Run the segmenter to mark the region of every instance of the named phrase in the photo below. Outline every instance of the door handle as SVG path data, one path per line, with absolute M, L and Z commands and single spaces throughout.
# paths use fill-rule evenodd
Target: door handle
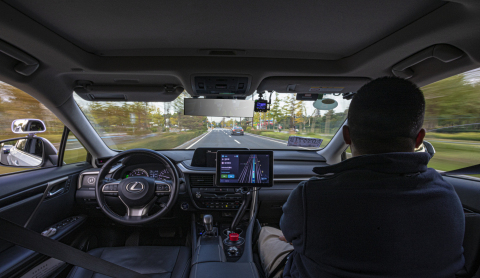
M 56 185 L 63 183 L 67 181 L 68 177 L 64 177 L 50 182 L 48 183 L 46 191 L 45 198 L 49 198 L 60 194 L 66 191 L 65 187 L 61 186 L 63 187 L 59 188 Z M 58 188 L 54 191 L 55 187 Z
M 57 190 L 52 192 L 48 192 L 46 197 L 52 197 L 60 194 L 64 192 L 65 190 L 65 188 L 61 188 Z

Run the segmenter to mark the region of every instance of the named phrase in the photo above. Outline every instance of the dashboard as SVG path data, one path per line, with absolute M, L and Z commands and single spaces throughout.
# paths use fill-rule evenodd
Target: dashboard
M 218 210 L 228 213 L 229 210 L 235 210 L 239 208 L 243 198 L 237 191 L 239 185 L 228 185 L 220 184 L 216 181 L 215 152 L 208 150 L 194 157 L 194 152 L 203 151 L 199 150 L 163 151 L 159 152 L 165 155 L 175 164 L 180 178 L 180 187 L 176 208 L 187 211 Z M 275 156 L 274 173 L 273 179 L 274 183 L 272 187 L 265 187 L 258 191 L 260 204 L 268 211 L 259 210 L 266 220 L 281 216 L 281 207 L 288 197 L 290 193 L 301 181 L 306 180 L 315 175 L 312 171 L 313 167 L 326 165 L 324 158 L 314 152 L 306 151 L 274 151 Z M 158 162 L 150 161 L 143 156 L 136 159 L 132 159 L 123 165 L 119 164 L 113 167 L 108 177 L 116 179 L 138 176 L 147 176 L 158 180 L 171 181 L 174 175 L 171 169 Z M 95 184 L 99 168 L 93 168 L 82 172 L 79 176 L 76 198 L 77 202 L 93 209 L 97 206 L 95 192 Z M 111 204 L 119 199 L 107 196 Z M 124 207 L 120 202 L 119 207 Z M 209 158 L 213 161 L 209 164 Z

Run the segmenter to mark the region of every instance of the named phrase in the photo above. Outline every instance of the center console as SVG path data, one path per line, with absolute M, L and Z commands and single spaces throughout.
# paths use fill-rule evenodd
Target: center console
M 202 150 L 196 149 L 189 171 L 184 172 L 188 181 L 188 187 L 194 206 L 201 211 L 193 214 L 192 229 L 193 242 L 196 242 L 193 252 L 192 271 L 198 277 L 213 277 L 211 273 L 215 273 L 215 277 L 258 277 L 258 273 L 253 262 L 253 232 L 255 225 L 255 210 L 257 187 L 273 186 L 273 151 L 227 150 Z
M 197 208 L 201 209 L 216 210 L 235 210 L 239 208 L 243 200 L 243 196 L 238 192 L 239 188 L 234 188 L 222 187 L 214 186 L 213 182 L 209 185 L 205 184 L 203 187 L 197 186 L 192 186 L 192 179 L 194 182 L 213 180 L 213 175 L 207 177 L 203 175 L 190 175 L 190 180 L 192 197 L 193 201 Z

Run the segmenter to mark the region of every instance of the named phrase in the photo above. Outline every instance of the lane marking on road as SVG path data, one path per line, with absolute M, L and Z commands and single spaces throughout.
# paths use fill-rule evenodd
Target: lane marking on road
M 208 132 L 200 138 L 188 147 L 185 149 L 189 149 L 205 137 L 205 136 L 209 134 L 209 132 Z
M 241 144 L 240 142 L 234 139 L 234 140 L 236 143 Z
M 65 151 L 71 150 L 84 149 L 83 147 L 78 147 L 80 148 L 65 149 Z

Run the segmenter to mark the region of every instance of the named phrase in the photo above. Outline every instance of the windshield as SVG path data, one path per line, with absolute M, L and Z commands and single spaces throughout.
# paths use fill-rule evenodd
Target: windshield
M 295 94 L 273 93 L 271 109 L 265 113 L 255 112 L 253 118 L 194 116 L 184 115 L 184 100 L 189 95 L 185 92 L 172 102 L 98 102 L 86 101 L 74 93 L 74 98 L 82 111 L 105 143 L 112 149 L 123 150 L 135 148 L 147 148 L 156 150 L 169 149 L 192 149 L 203 147 L 302 150 L 312 150 L 325 147 L 345 120 L 350 100 L 346 100 L 340 95 L 325 95 L 324 99 L 327 98 L 335 100 L 338 104 L 333 110 L 318 110 L 313 105 L 314 101 L 297 101 Z M 319 147 L 300 147 L 287 145 L 290 136 L 310 137 L 324 139 Z

